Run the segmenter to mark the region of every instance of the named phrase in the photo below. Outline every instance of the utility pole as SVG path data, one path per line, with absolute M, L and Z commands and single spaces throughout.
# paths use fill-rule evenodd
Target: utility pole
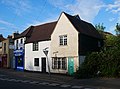
M 44 50 L 43 48 L 43 51 L 46 56 L 48 68 L 48 70 L 50 78 L 51 78 L 50 67 L 48 57 L 48 48 L 47 46 Z

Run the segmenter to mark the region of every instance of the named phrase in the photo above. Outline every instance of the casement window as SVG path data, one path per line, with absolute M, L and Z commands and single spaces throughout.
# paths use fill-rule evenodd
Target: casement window
M 18 49 L 18 40 L 16 40 L 16 49 Z
M 39 66 L 39 58 L 34 58 L 34 66 Z
M 21 39 L 20 43 L 23 44 L 23 39 Z
M 59 45 L 67 45 L 67 35 L 61 35 L 63 36 L 59 36 Z
M 67 68 L 67 61 L 65 60 L 68 60 L 64 57 L 53 57 L 52 60 L 52 68 L 55 69 L 59 69 L 66 70 Z
M 6 43 L 4 43 L 4 53 L 6 53 Z
M 33 51 L 38 51 L 38 42 L 34 42 L 33 45 Z

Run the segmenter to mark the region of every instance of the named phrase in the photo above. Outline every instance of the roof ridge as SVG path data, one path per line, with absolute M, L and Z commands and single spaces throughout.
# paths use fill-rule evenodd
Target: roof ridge
M 40 26 L 48 24 L 50 24 L 58 22 L 59 21 L 51 21 L 53 22 L 49 22 L 38 25 L 33 26 L 35 27 Z

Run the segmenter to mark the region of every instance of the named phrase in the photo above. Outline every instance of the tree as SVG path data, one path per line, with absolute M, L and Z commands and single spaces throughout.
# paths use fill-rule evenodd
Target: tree
M 102 25 L 104 24 L 103 23 L 99 24 L 101 23 L 95 25 L 96 30 L 98 30 L 100 32 L 104 32 L 104 31 L 106 27 Z
M 116 25 L 116 29 L 115 29 L 117 37 L 118 36 L 120 36 L 120 24 L 118 22 Z

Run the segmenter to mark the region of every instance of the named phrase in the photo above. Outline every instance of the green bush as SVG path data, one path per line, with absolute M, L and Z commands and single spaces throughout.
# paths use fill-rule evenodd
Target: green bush
M 94 52 L 90 53 L 86 56 L 85 60 L 81 66 L 80 65 L 79 71 L 78 69 L 75 75 L 76 78 L 84 78 L 99 77 L 120 77 L 120 48 L 119 48 L 120 46 L 116 46 L 114 47 L 100 51 L 101 52 Z M 100 73 L 98 76 L 97 72 L 100 71 Z

